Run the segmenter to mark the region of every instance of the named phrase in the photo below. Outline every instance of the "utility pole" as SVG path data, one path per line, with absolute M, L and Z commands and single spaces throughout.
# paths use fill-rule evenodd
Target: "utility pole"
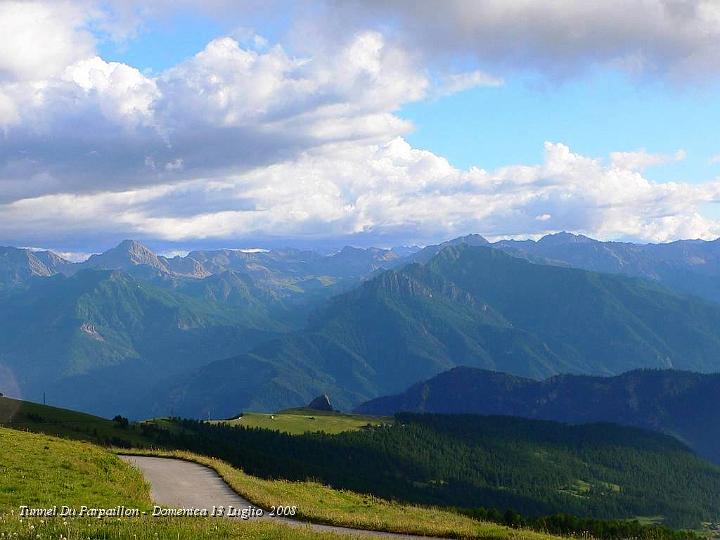
M 43 405 L 46 405 L 46 395 L 44 391 L 43 394 Z

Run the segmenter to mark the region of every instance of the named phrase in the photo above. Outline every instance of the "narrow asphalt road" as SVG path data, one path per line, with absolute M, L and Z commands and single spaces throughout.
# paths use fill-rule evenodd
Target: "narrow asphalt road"
M 173 458 L 154 457 L 130 455 L 119 455 L 121 459 L 140 469 L 151 486 L 151 496 L 153 501 L 160 506 L 171 508 L 192 508 L 212 510 L 212 506 L 232 506 L 239 509 L 251 507 L 257 508 L 230 488 L 228 484 L 212 469 L 203 465 Z M 258 519 L 269 519 L 292 526 L 305 527 L 321 532 L 332 532 L 365 538 L 420 539 L 432 539 L 430 537 L 371 531 L 319 524 L 280 517 L 270 517 L 266 515 Z

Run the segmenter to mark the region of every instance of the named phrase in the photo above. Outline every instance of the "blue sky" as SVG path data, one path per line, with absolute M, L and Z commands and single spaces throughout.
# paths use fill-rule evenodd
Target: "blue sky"
M 720 175 L 720 163 L 711 164 L 710 159 L 718 153 L 717 127 L 720 123 L 720 100 L 716 88 L 680 88 L 657 82 L 632 82 L 625 75 L 599 69 L 596 73 L 571 80 L 548 84 L 538 83 L 536 78 L 519 75 L 506 78 L 504 86 L 495 88 L 476 88 L 437 100 L 411 104 L 403 108 L 400 115 L 413 121 L 419 128 L 407 138 L 414 145 L 432 150 L 447 157 L 456 166 L 464 168 L 474 165 L 493 168 L 513 163 L 535 163 L 542 161 L 543 141 L 563 142 L 582 154 L 593 156 L 606 156 L 612 151 L 645 149 L 653 153 L 673 153 L 679 149 L 687 150 L 687 158 L 681 162 L 648 169 L 647 176 L 657 181 L 682 180 L 693 182 L 705 181 Z
M 383 245 L 432 242 L 467 233 L 527 239 L 565 229 L 605 239 L 652 241 L 720 237 L 720 143 L 715 133 L 720 117 L 720 5 L 706 0 L 689 0 L 682 11 L 664 0 L 610 0 L 601 3 L 566 0 L 550 3 L 491 0 L 447 0 L 439 12 L 431 2 L 233 1 L 31 0 L 0 3 L 0 29 L 8 39 L 0 54 L 0 123 L 5 139 L 0 151 L 0 243 L 54 247 L 66 251 L 95 251 L 129 236 L 171 249 L 225 245 Z
M 132 38 L 118 42 L 100 32 L 96 34 L 99 40 L 98 53 L 107 60 L 126 63 L 144 71 L 154 72 L 158 73 L 177 64 L 200 51 L 214 38 L 232 30 L 211 18 L 202 16 L 195 11 L 183 10 L 158 20 L 150 20 L 137 30 L 137 34 Z
M 119 40 L 100 29 L 95 29 L 94 33 L 98 42 L 98 53 L 107 60 L 126 63 L 144 71 L 159 73 L 176 65 L 187 58 L 201 51 L 211 40 L 224 35 L 240 36 L 251 31 L 257 32 L 272 43 L 277 43 L 287 31 L 292 22 L 290 18 L 292 10 L 287 10 L 286 14 L 280 10 L 265 14 L 258 12 L 224 18 L 216 13 L 210 14 L 191 4 L 179 3 L 174 9 L 143 19 L 130 36 Z
M 563 142 L 584 155 L 605 156 L 614 151 L 644 149 L 651 153 L 672 153 L 683 148 L 688 156 L 682 161 L 648 169 L 647 177 L 657 181 L 706 181 L 720 174 L 720 163 L 711 163 L 711 158 L 720 154 L 720 144 L 716 142 L 716 127 L 720 122 L 720 99 L 717 86 L 681 86 L 664 81 L 635 79 L 612 69 L 592 68 L 567 80 L 547 81 L 541 73 L 514 71 L 502 73 L 504 83 L 501 87 L 473 88 L 448 96 L 407 104 L 398 111 L 399 116 L 413 122 L 416 128 L 406 139 L 414 145 L 438 153 L 460 168 L 475 166 L 491 169 L 516 163 L 539 163 L 542 159 L 544 141 Z M 253 18 L 238 26 L 238 19 L 222 20 L 191 7 L 186 7 L 160 17 L 147 20 L 132 38 L 119 43 L 98 32 L 99 54 L 107 60 L 127 63 L 149 73 L 160 73 L 202 50 L 212 39 L 225 35 L 243 36 L 259 19 Z M 252 29 L 271 43 L 281 40 L 292 21 L 279 17 L 260 18 L 262 26 Z

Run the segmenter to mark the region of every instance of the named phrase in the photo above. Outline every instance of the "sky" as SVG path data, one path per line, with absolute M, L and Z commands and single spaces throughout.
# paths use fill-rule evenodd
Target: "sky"
M 318 246 L 427 244 L 470 233 L 497 238 L 531 238 L 566 230 L 606 240 L 662 242 L 688 238 L 716 239 L 720 232 L 720 4 L 712 0 L 607 0 L 601 1 L 471 0 L 431 0 L 199 1 L 80 0 L 24 1 L 0 0 L 0 219 L 0 244 L 52 248 L 71 256 L 105 249 L 128 237 L 162 250 L 220 247 Z

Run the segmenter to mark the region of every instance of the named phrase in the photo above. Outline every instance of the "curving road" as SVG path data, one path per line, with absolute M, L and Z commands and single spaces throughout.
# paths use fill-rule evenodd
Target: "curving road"
M 172 458 L 126 455 L 118 455 L 121 459 L 140 469 L 150 484 L 152 500 L 160 506 L 172 508 L 194 508 L 211 510 L 213 506 L 219 506 L 239 508 L 257 507 L 236 493 L 213 469 L 199 464 Z M 313 523 L 288 518 L 264 516 L 256 519 L 267 519 L 293 526 L 306 527 L 316 531 L 339 533 L 361 538 L 430 539 L 431 537 L 363 530 Z

